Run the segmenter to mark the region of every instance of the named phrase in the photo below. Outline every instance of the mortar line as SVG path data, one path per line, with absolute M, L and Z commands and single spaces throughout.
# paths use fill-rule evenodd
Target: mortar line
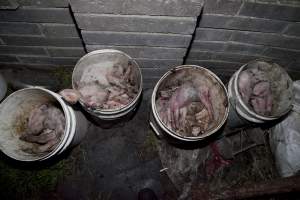
M 195 39 L 196 35 L 197 29 L 199 26 L 201 18 L 203 13 L 204 8 L 205 4 L 204 6 L 205 3 L 204 3 L 201 9 L 200 13 L 197 17 L 197 18 L 193 34 L 192 35 L 190 42 L 187 48 L 185 56 L 183 58 L 183 65 L 186 64 L 187 58 L 192 48 L 192 45 Z
M 83 48 L 86 54 L 87 52 L 87 51 L 85 43 L 83 39 L 83 37 L 81 33 L 81 31 L 78 25 L 75 17 L 74 12 L 73 12 L 70 4 L 68 4 L 68 7 L 72 20 L 73 21 L 78 34 L 82 44 Z

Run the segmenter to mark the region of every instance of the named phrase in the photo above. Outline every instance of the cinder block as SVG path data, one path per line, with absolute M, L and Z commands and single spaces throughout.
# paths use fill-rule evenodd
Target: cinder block
M 284 29 L 288 24 L 288 22 L 281 21 L 277 20 L 273 20 L 256 18 L 242 17 L 230 16 L 210 15 L 204 14 L 201 19 L 200 22 L 200 27 L 209 28 L 221 28 L 225 29 L 244 30 L 254 31 L 265 32 L 272 32 L 279 33 L 283 31 Z
M 158 60 L 152 59 L 144 59 L 138 58 L 136 59 L 135 59 L 138 63 L 141 68 L 159 68 L 170 69 L 183 64 L 183 60 L 175 60 L 157 59 Z
M 0 34 L 13 34 L 30 35 L 41 35 L 41 30 L 40 32 L 39 28 L 37 24 L 28 23 L 24 23 L 20 22 L 21 23 L 11 22 L 0 22 Z
M 213 52 L 203 51 L 199 51 L 191 50 L 188 56 L 188 60 L 217 60 L 229 62 L 244 63 L 248 62 L 255 59 L 259 58 L 259 56 L 252 56 L 244 54 L 236 54 L 224 52 Z
M 235 15 L 239 10 L 242 3 L 242 1 L 223 0 L 207 0 L 204 5 L 203 9 L 203 13 L 205 14 L 209 13 L 216 14 L 218 14 Z
M 37 36 L 1 36 L 1 37 L 5 44 L 9 45 L 22 46 L 46 46 L 65 47 L 82 47 L 82 44 L 80 38 L 48 38 Z
M 27 69 L 40 70 L 38 69 L 47 70 L 52 70 L 56 67 L 59 67 L 55 65 L 43 64 L 32 64 L 16 63 L 7 63 L 1 62 L 1 59 L 0 61 L 1 69 L 10 69 L 14 68 L 19 69 L 25 69 L 23 68 Z
M 231 73 L 235 71 L 241 67 L 244 63 L 230 62 L 223 61 L 217 60 L 188 60 L 187 59 L 186 64 L 197 65 L 201 66 L 210 70 L 214 72 L 214 74 L 216 70 L 222 71 L 225 73 L 223 74 Z
M 287 70 L 292 71 L 298 71 L 300 75 L 300 62 L 297 62 L 294 61 L 290 62 L 287 66 Z M 297 79 L 298 81 L 300 78 L 300 77 Z M 290 73 L 289 73 L 290 75 L 292 74 Z
M 83 47 L 71 47 L 73 48 L 65 47 L 48 47 L 47 49 L 51 57 L 80 57 L 84 55 L 85 53 Z
M 43 47 L 21 46 L 9 46 L 4 45 L 0 46 L 0 54 L 13 54 L 30 55 L 42 55 L 46 56 L 47 54 L 47 53 Z
M 88 44 L 95 45 L 115 45 L 120 46 L 124 45 L 141 46 L 151 46 L 172 47 L 186 47 L 190 44 L 191 36 L 189 35 L 169 34 L 153 33 L 149 33 L 127 32 L 106 32 L 86 31 L 82 31 L 82 34 L 85 44 L 90 45 Z
M 236 31 L 238 32 L 233 33 L 231 40 L 233 41 L 245 43 L 255 44 L 262 45 L 266 45 L 291 49 L 300 49 L 300 38 L 290 37 L 286 37 L 278 34 L 266 33 L 240 31 Z
M 300 51 L 293 50 L 289 49 L 275 48 L 270 47 L 266 49 L 266 51 L 262 54 L 265 56 L 273 58 L 288 59 L 286 60 L 296 61 L 300 63 Z
M 196 33 L 195 40 L 212 41 L 228 41 L 230 38 L 233 31 L 229 30 L 220 29 L 204 28 L 197 28 Z
M 63 58 L 44 57 L 36 57 L 22 56 L 18 56 L 18 57 L 22 63 L 29 64 L 44 64 L 61 65 L 75 65 L 79 58 L 67 58 L 61 57 Z
M 46 35 L 48 37 L 79 37 L 79 35 L 76 28 L 74 24 L 56 24 L 50 23 L 52 24 L 43 24 L 41 25 L 44 35 Z
M 287 35 L 300 37 L 300 23 L 292 23 L 294 24 L 290 24 L 287 28 L 288 29 L 284 31 L 284 34 Z
M 292 6 L 294 5 L 295 6 L 299 6 L 300 4 L 300 2 L 297 0 L 278 0 L 280 4 Z
M 91 45 L 87 45 L 86 47 L 89 52 L 94 50 L 103 49 L 116 49 L 124 52 L 134 58 L 143 58 L 162 59 L 181 59 L 185 56 L 186 50 L 185 48 L 173 48 L 157 47 L 137 46 L 111 46 Z
M 0 62 L 19 62 L 17 58 L 15 57 L 17 56 L 11 55 L 0 55 Z
M 262 45 L 256 45 L 244 43 L 234 42 L 228 42 L 225 49 L 226 52 L 238 53 L 252 55 L 258 55 L 262 53 L 265 49 L 266 47 Z
M 148 78 L 153 78 L 153 77 L 155 78 L 163 76 L 167 71 L 171 69 L 172 68 L 166 69 L 168 68 L 143 68 L 141 69 L 143 78 L 150 79 Z
M 3 9 L 16 9 L 20 6 L 19 5 L 15 0 L 3 0 L 1 1 L 0 2 L 0 7 L 1 11 Z
M 21 6 L 27 6 L 44 7 L 49 7 L 53 8 L 58 7 L 58 8 L 63 7 L 68 7 L 68 1 L 66 0 L 17 0 L 18 4 Z
M 156 84 L 160 78 L 161 77 L 148 77 L 150 78 L 146 77 L 145 79 L 143 76 L 143 88 L 150 89 L 150 88 L 154 88 Z
M 57 23 L 72 24 L 73 22 L 71 15 L 68 8 L 35 8 L 27 7 L 25 8 L 20 8 L 16 10 L 2 10 L 0 13 L 0 21 L 3 22 L 24 22 L 43 23 Z
M 75 14 L 75 17 L 80 29 L 92 31 L 114 31 L 137 32 L 146 32 L 167 33 L 193 34 L 194 28 L 196 24 L 196 17 L 180 17 L 158 16 L 148 16 L 130 15 L 126 15 L 94 14 Z
M 279 5 L 269 4 L 263 4 L 257 3 L 245 2 L 242 7 L 239 13 L 239 15 L 255 17 L 273 19 L 283 20 L 290 21 L 299 21 L 300 17 L 300 7 L 290 6 Z
M 193 41 L 192 48 L 194 50 L 199 50 L 216 51 L 224 51 L 227 43 L 226 42 L 214 41 Z
M 100 0 L 89 0 L 88 2 L 85 0 L 70 0 L 71 7 L 74 12 L 85 13 L 117 14 L 134 15 L 153 15 L 164 16 L 162 15 L 171 16 L 198 16 L 203 4 L 203 0 L 174 0 L 170 1 L 154 0 L 149 1 L 149 0 L 138 1 L 134 0 L 120 0 L 116 1 Z
M 5 44 L 9 45 L 22 46 L 46 46 L 65 47 L 82 47 L 82 43 L 80 38 L 48 38 L 37 36 L 1 36 L 1 37 Z

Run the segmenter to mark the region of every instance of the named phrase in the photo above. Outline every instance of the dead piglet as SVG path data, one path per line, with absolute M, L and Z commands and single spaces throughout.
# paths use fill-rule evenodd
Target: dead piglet
M 251 104 L 255 112 L 258 114 L 264 115 L 271 114 L 272 108 L 273 99 L 270 86 L 270 83 L 266 81 L 263 81 L 258 83 L 254 86 L 251 98 Z
M 252 75 L 246 70 L 244 71 L 242 71 L 238 80 L 238 88 L 244 102 L 248 104 L 249 102 L 252 91 Z
M 37 145 L 32 148 L 32 152 L 34 153 L 38 153 L 36 154 L 40 153 L 49 152 L 55 149 L 55 148 L 60 141 L 58 138 L 53 138 L 55 139 L 51 140 L 45 144 L 41 145 Z
M 64 132 L 65 128 L 65 118 L 63 112 L 58 108 L 54 106 L 49 106 L 48 111 L 47 109 L 48 115 L 48 116 L 44 123 L 44 131 L 47 130 L 52 130 L 54 131 L 57 138 L 60 139 Z
M 116 86 L 114 86 L 106 88 L 109 93 L 108 99 L 110 100 L 116 97 L 120 96 L 124 94 L 126 94 L 126 90 Z
M 103 103 L 103 108 L 106 109 L 115 109 L 120 108 L 124 106 L 125 106 L 125 105 L 119 102 L 112 100 L 108 100 L 104 105 Z
M 200 130 L 201 131 L 197 134 L 201 133 L 204 133 L 208 128 L 210 124 L 211 120 L 210 115 L 209 117 L 209 113 L 206 108 L 203 108 L 203 110 L 199 112 L 194 116 L 196 116 L 197 124 Z
M 171 126 L 169 126 L 171 122 L 171 116 L 169 116 L 167 111 L 169 107 L 169 101 L 164 99 L 160 97 L 156 100 L 156 106 L 158 114 L 163 123 L 167 126 L 171 128 Z
M 90 108 L 94 109 L 101 108 L 108 97 L 108 92 L 104 89 L 100 88 L 102 87 L 96 84 L 89 84 L 91 85 L 86 85 L 79 89 L 79 91 L 81 94 L 82 98 L 81 98 L 85 105 Z
M 77 103 L 78 101 L 81 97 L 80 91 L 79 93 L 77 90 L 71 89 L 65 89 L 59 92 L 59 93 L 68 103 L 73 104 Z
M 32 147 L 32 152 L 36 153 L 40 153 L 44 152 L 51 151 L 54 147 L 60 140 L 64 132 L 65 128 L 65 118 L 62 111 L 54 106 L 50 104 L 44 104 L 37 107 L 31 111 L 27 125 L 27 129 L 25 133 L 21 135 L 20 139 L 24 141 L 29 142 L 35 144 L 33 149 Z
M 57 136 L 56 135 L 55 130 L 48 129 L 44 129 L 41 134 L 37 135 L 32 135 L 27 133 L 22 135 L 21 135 L 20 139 L 24 141 L 26 141 L 32 143 L 44 144 L 52 140 L 56 139 Z
M 43 104 L 36 107 L 31 111 L 28 119 L 27 128 L 24 134 L 21 135 L 38 135 L 43 131 L 44 127 L 44 123 L 48 116 L 48 111 L 47 113 L 48 107 L 50 105 L 44 104 Z
M 173 87 L 169 89 L 162 90 L 159 92 L 159 96 L 164 99 L 170 99 L 174 92 L 179 88 L 181 87 Z
M 126 85 L 124 77 L 125 74 L 124 69 L 122 66 L 118 65 L 114 65 L 112 70 L 109 74 L 109 71 L 106 75 L 106 77 L 109 83 L 114 86 L 117 86 L 121 88 L 126 89 Z
M 210 121 L 213 120 L 214 120 L 214 113 L 212 103 L 210 92 L 209 88 L 206 86 L 200 86 L 198 89 L 199 99 L 200 97 L 201 102 L 204 106 L 206 109 L 207 110 Z
M 179 125 L 180 109 L 194 101 L 197 100 L 197 93 L 195 89 L 192 85 L 187 83 L 176 89 L 172 96 L 170 100 L 171 122 L 171 125 L 174 130 L 178 129 Z

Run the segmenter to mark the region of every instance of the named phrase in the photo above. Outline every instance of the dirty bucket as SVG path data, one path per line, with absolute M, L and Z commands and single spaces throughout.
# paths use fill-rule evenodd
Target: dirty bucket
M 93 72 L 96 71 L 99 73 L 106 73 L 110 70 L 116 65 L 123 66 L 128 66 L 130 61 L 130 64 L 133 68 L 133 73 L 138 89 L 136 96 L 126 105 L 122 107 L 113 109 L 99 109 L 101 108 L 92 109 L 86 106 L 84 101 L 81 98 L 79 101 L 83 108 L 97 121 L 101 123 L 106 122 L 114 122 L 123 118 L 126 118 L 132 114 L 136 109 L 141 99 L 142 93 L 142 76 L 141 71 L 138 65 L 135 60 L 128 55 L 123 52 L 117 50 L 109 49 L 105 49 L 101 50 L 97 50 L 89 53 L 82 57 L 77 63 L 74 69 L 72 77 L 72 83 L 73 89 L 78 90 L 79 88 L 79 84 L 82 80 L 87 81 L 93 81 L 104 82 L 108 80 L 98 80 L 100 77 Z
M 28 88 L 16 91 L 7 97 L 0 105 L 0 148 L 2 152 L 11 158 L 20 161 L 40 161 L 45 160 L 60 154 L 67 149 L 79 144 L 85 135 L 87 130 L 87 122 L 82 113 L 73 110 L 69 105 L 65 103 L 61 96 L 46 89 L 36 87 L 34 88 Z M 61 110 L 62 110 L 65 117 L 65 127 L 64 134 L 61 136 L 60 141 L 52 151 L 37 154 L 24 151 L 24 149 L 30 149 L 36 144 L 23 141 L 19 139 L 20 135 L 26 128 L 26 122 L 32 109 L 36 106 L 47 103 L 58 105 Z
M 292 107 L 293 97 L 293 83 L 291 79 L 285 70 L 277 64 L 273 63 L 269 63 L 264 61 L 255 60 L 248 63 L 242 66 L 231 78 L 228 85 L 228 94 L 230 102 L 230 111 L 227 124 L 230 128 L 234 128 L 241 127 L 248 124 L 255 123 L 263 123 L 277 119 L 284 115 L 290 111 Z M 268 104 L 270 108 L 268 112 L 261 113 L 257 113 L 253 105 L 249 103 L 252 97 L 248 101 L 244 102 L 246 98 L 243 98 L 239 87 L 239 82 L 241 85 L 244 83 L 240 82 L 241 73 L 250 73 L 249 77 L 254 77 L 258 84 L 264 82 L 269 84 L 269 95 L 272 99 L 271 101 L 267 100 L 270 103 L 261 103 L 261 109 L 265 111 Z M 252 96 L 252 94 L 256 85 L 249 87 L 244 88 L 252 88 L 250 91 Z M 245 80 L 248 80 L 248 78 L 241 78 Z M 245 91 L 245 97 L 247 94 Z
M 228 98 L 226 88 L 217 76 L 209 70 L 199 66 L 191 65 L 183 65 L 174 68 L 163 75 L 154 88 L 151 99 L 151 106 L 152 110 L 150 114 L 150 125 L 159 138 L 163 135 L 170 141 L 175 143 L 199 141 L 207 138 L 217 132 L 224 124 L 227 118 L 229 110 L 228 105 Z M 193 100 L 193 102 L 187 101 L 185 109 L 190 109 L 190 106 L 195 103 L 202 106 L 202 110 L 196 112 L 200 113 L 204 110 L 204 106 L 198 102 L 202 102 L 201 97 L 194 98 L 204 90 L 199 88 L 206 88 L 208 91 L 209 101 L 211 101 L 213 120 L 207 121 L 207 125 L 205 131 L 200 131 L 199 135 L 191 135 L 191 132 L 186 131 L 182 135 L 180 131 L 174 129 L 172 125 L 168 124 L 163 120 L 162 113 L 168 113 L 172 103 L 170 103 L 177 92 L 182 90 L 183 87 L 183 92 Z M 162 99 L 162 91 L 166 91 L 167 88 L 175 88 L 175 92 L 171 94 L 169 99 L 167 99 L 167 105 L 162 107 L 158 104 L 158 100 Z M 186 116 L 182 119 L 188 121 L 186 117 L 187 115 L 182 114 L 181 117 Z M 162 109 L 166 109 L 166 111 L 158 111 Z M 190 86 L 185 85 L 191 85 L 192 89 L 188 89 Z M 187 127 L 185 123 L 183 127 Z M 198 127 L 192 127 L 194 133 L 194 128 Z M 192 93 L 196 94 L 194 97 Z M 191 114 L 196 116 L 197 114 Z

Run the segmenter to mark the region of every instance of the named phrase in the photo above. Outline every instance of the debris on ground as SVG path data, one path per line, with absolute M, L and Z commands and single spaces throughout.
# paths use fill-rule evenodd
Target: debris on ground
M 127 66 L 122 66 L 118 64 L 113 65 L 112 68 L 107 68 L 106 71 L 102 69 L 100 70 L 94 69 L 95 71 L 92 78 L 87 81 L 85 73 L 84 71 L 81 80 L 77 83 L 79 91 L 81 95 L 81 101 L 88 107 L 92 109 L 118 109 L 123 107 L 130 103 L 136 96 L 138 92 L 138 84 L 136 78 L 134 69 L 131 61 L 129 61 Z M 89 77 L 92 72 L 88 71 Z
M 20 140 L 35 144 L 31 148 L 27 148 L 23 150 L 26 152 L 33 153 L 40 153 L 49 152 L 53 150 L 60 141 L 65 129 L 65 118 L 63 112 L 58 108 L 53 105 L 49 104 L 43 104 L 34 108 L 30 113 L 28 119 L 27 126 L 25 132 L 21 133 Z
M 169 169 L 165 171 L 181 194 L 179 199 L 194 199 L 190 196 L 196 195 L 198 198 L 195 199 L 214 199 L 214 194 L 218 194 L 223 191 L 233 188 L 238 188 L 247 184 L 251 184 L 259 182 L 266 182 L 274 179 L 278 177 L 275 167 L 273 158 L 267 140 L 269 132 L 258 129 L 249 129 L 238 132 L 230 136 L 226 136 L 214 141 L 210 145 L 195 149 L 180 149 L 171 145 L 166 141 L 161 140 L 158 144 L 158 150 L 163 167 Z

